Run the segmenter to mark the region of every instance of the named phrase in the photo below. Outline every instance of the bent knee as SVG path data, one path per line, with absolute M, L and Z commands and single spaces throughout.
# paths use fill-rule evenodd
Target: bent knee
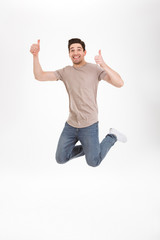
M 88 165 L 92 167 L 96 167 L 99 166 L 100 162 L 95 160 L 95 159 L 91 160 L 86 160 Z
M 68 160 L 66 157 L 56 154 L 56 157 L 55 157 L 58 164 L 63 164 L 67 162 Z

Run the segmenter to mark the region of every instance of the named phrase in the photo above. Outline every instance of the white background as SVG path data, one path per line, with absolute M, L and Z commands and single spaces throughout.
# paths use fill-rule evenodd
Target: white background
M 77 1 L 52 0 L 38 1 L 7 0 L 1 2 L 0 15 L 0 27 L 1 31 L 0 44 L 0 65 L 1 69 L 0 88 L 0 187 L 0 240 L 7 240 L 83 240 L 136 240 L 160 240 L 160 188 L 160 99 L 159 94 L 160 82 L 160 6 L 159 1 L 151 0 L 142 1 L 136 0 L 126 1 L 107 0 Z M 68 39 L 79 36 L 86 44 L 87 54 L 85 60 L 94 63 L 94 58 L 100 48 L 106 63 L 120 74 L 125 83 L 123 88 L 116 88 L 103 81 L 100 82 L 98 92 L 100 142 L 107 133 L 111 126 L 127 134 L 128 140 L 127 144 L 116 143 L 98 168 L 89 167 L 86 163 L 84 157 L 73 160 L 64 165 L 57 164 L 54 156 L 61 131 L 68 116 L 68 98 L 63 82 L 40 82 L 34 79 L 33 70 L 33 57 L 29 51 L 31 45 L 41 39 L 39 58 L 43 71 L 53 71 L 68 65 L 72 65 L 67 49 Z

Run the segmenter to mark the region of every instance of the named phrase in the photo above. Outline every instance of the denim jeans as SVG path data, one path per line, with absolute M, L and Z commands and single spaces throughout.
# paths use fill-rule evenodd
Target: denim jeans
M 71 126 L 66 122 L 63 130 L 59 139 L 59 140 L 56 153 L 56 161 L 61 164 L 65 163 L 74 158 L 76 158 L 85 155 L 86 160 L 87 164 L 93 167 L 94 167 L 98 166 L 105 157 L 108 152 L 117 140 L 116 136 L 109 134 L 103 139 L 101 143 L 99 143 L 98 129 L 99 130 L 98 122 L 95 123 L 90 126 L 82 128 L 76 128 Z M 81 144 L 82 145 L 76 145 L 76 144 L 79 140 Z

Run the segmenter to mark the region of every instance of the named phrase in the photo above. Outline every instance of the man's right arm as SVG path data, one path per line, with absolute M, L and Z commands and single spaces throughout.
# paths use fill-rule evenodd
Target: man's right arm
M 40 65 L 38 55 L 37 56 L 33 56 L 33 69 L 34 75 L 36 80 L 43 81 L 56 81 L 57 79 L 57 78 L 54 72 L 52 71 L 43 71 Z
M 31 49 L 30 47 L 30 51 L 33 55 L 33 69 L 34 75 L 36 80 L 43 81 L 56 81 L 57 79 L 55 73 L 52 71 L 47 72 L 42 70 L 41 66 L 39 62 L 39 59 L 38 54 L 40 50 L 40 40 L 38 40 L 37 44 L 32 44 Z

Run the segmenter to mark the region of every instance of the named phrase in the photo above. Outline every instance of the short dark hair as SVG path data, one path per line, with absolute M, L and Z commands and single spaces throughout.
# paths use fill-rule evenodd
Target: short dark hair
M 73 38 L 69 40 L 68 43 L 68 49 L 70 52 L 70 45 L 74 43 L 78 43 L 81 44 L 81 45 L 83 49 L 84 52 L 85 50 L 85 44 L 81 39 L 77 38 Z

